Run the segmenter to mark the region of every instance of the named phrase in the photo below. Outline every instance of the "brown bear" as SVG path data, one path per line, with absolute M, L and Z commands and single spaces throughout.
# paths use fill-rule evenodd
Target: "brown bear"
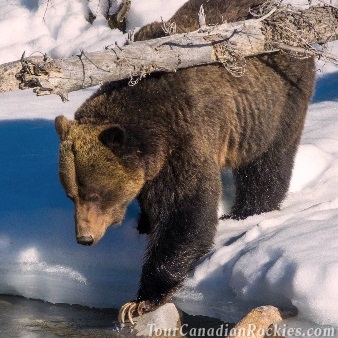
M 108 226 L 121 223 L 128 205 L 136 196 L 141 210 L 138 230 L 149 234 L 149 242 L 141 277 L 137 299 L 122 308 L 121 317 L 137 315 L 154 309 L 167 301 L 181 285 L 187 273 L 212 246 L 218 220 L 217 208 L 221 193 L 221 170 L 228 167 L 233 170 L 236 189 L 236 199 L 229 218 L 242 219 L 252 215 L 278 209 L 288 189 L 294 158 L 301 135 L 308 104 L 313 92 L 315 75 L 313 58 L 298 60 L 286 55 L 272 54 L 247 59 L 246 73 L 241 77 L 234 77 L 219 64 L 190 68 L 171 73 L 154 73 L 133 87 L 128 86 L 128 81 L 124 80 L 104 85 L 78 109 L 73 123 L 60 116 L 56 120 L 56 129 L 61 139 L 59 165 L 61 182 L 68 195 L 75 202 L 77 242 L 89 246 L 100 240 Z M 223 20 L 234 21 L 250 17 L 249 8 L 263 2 L 259 0 L 190 0 L 173 17 L 179 32 L 197 29 L 197 11 L 203 2 L 208 22 L 215 25 Z M 143 27 L 136 36 L 137 41 L 164 35 L 160 22 Z

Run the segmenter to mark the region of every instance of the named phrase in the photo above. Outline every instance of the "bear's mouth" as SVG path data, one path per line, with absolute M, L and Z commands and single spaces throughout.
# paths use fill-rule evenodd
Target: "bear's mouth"
M 77 243 L 85 246 L 92 246 L 94 244 L 94 240 L 92 236 L 80 236 L 75 239 L 77 239 Z

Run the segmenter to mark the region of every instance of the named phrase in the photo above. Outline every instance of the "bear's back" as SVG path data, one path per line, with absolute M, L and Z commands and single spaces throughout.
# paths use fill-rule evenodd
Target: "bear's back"
M 227 157 L 231 159 L 229 165 L 234 166 L 251 160 L 266 151 L 279 135 L 285 134 L 290 125 L 296 129 L 295 136 L 302 130 L 307 106 L 313 91 L 315 75 L 313 58 L 298 59 L 282 54 L 271 54 L 246 59 L 246 73 L 238 78 L 231 75 L 223 66 L 219 64 L 182 69 L 174 73 L 157 73 L 149 75 L 134 87 L 128 87 L 128 80 L 117 81 L 103 86 L 77 111 L 75 118 L 82 123 L 117 123 L 132 129 L 135 134 L 151 130 L 163 136 L 169 144 L 186 144 L 184 138 L 188 135 L 189 143 L 199 151 L 205 153 L 215 153 L 219 163 L 223 163 L 224 153 L 228 153 Z M 172 19 L 178 25 L 178 31 L 187 31 L 197 29 L 197 13 L 202 2 L 207 16 L 207 23 L 215 24 L 220 22 L 222 15 L 224 20 L 235 21 L 249 17 L 249 7 L 261 4 L 262 0 L 191 0 L 178 10 Z M 136 35 L 136 40 L 149 39 L 164 35 L 160 22 L 144 26 Z

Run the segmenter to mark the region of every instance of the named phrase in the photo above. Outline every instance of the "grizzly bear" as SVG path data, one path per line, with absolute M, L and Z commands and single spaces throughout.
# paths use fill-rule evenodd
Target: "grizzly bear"
M 61 139 L 59 164 L 60 180 L 67 194 L 75 203 L 77 242 L 89 246 L 100 240 L 108 226 L 121 223 L 129 203 L 136 197 L 141 209 L 138 230 L 150 234 L 137 299 L 127 304 L 121 310 L 121 320 L 153 310 L 168 301 L 184 280 L 187 273 L 212 246 L 218 220 L 217 209 L 221 193 L 221 170 L 228 167 L 233 170 L 236 192 L 235 202 L 230 214 L 224 218 L 243 219 L 251 215 L 268 212 L 279 208 L 287 192 L 295 155 L 299 142 L 309 101 L 312 95 L 315 76 L 313 58 L 299 60 L 276 53 L 246 59 L 246 73 L 241 77 L 235 77 L 219 64 L 182 69 L 174 73 L 154 73 L 131 88 L 126 80 L 105 84 L 77 110 L 74 122 L 61 117 L 56 118 L 56 129 Z M 265 1 L 255 0 L 190 0 L 171 19 L 176 22 L 178 33 L 197 29 L 197 14 L 200 4 L 204 5 L 208 24 L 218 24 L 223 20 L 234 21 L 250 17 L 249 8 Z M 164 35 L 160 23 L 153 23 L 141 29 L 136 36 L 137 41 Z

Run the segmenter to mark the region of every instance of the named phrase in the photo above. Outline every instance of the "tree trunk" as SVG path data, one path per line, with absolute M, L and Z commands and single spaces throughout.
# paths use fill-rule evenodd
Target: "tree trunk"
M 114 81 L 129 78 L 132 86 L 148 74 L 160 71 L 173 72 L 179 69 L 206 64 L 221 63 L 235 75 L 240 76 L 243 72 L 243 58 L 265 53 L 276 52 L 281 50 L 301 56 L 320 56 L 337 61 L 335 56 L 317 50 L 312 47 L 314 43 L 322 44 L 336 39 L 338 35 L 338 9 L 329 6 L 321 7 L 313 7 L 303 10 L 285 6 L 280 8 L 275 7 L 267 14 L 260 18 L 210 27 L 204 27 L 198 31 L 182 34 L 177 34 L 157 39 L 138 42 L 131 42 L 122 47 L 116 47 L 98 52 L 85 53 L 65 59 L 30 58 L 23 60 L 20 72 L 16 75 L 21 89 L 33 88 L 37 95 L 56 94 L 60 95 L 63 100 L 67 100 L 67 93 L 100 84 L 107 81 Z M 12 63 L 9 70 L 8 64 L 0 67 L 0 91 L 14 90 L 13 74 L 18 70 L 18 63 Z

